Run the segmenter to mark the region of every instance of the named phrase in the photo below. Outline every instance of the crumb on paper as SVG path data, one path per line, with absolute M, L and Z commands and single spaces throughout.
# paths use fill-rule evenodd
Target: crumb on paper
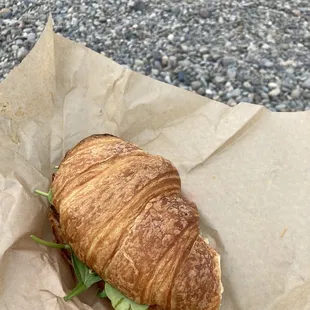
M 281 233 L 280 238 L 283 238 L 288 228 L 286 226 Z
M 216 176 L 212 175 L 214 176 L 211 178 L 216 179 Z

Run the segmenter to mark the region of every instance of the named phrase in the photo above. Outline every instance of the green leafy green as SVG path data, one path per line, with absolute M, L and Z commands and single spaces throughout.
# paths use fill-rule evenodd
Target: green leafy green
M 53 205 L 52 198 L 53 200 L 51 188 L 48 193 L 41 191 L 36 189 L 34 192 L 42 196 L 47 197 L 48 200 L 51 205 Z
M 148 309 L 149 305 L 140 305 L 131 300 L 127 298 L 117 290 L 105 281 L 105 292 L 107 296 L 111 301 L 113 308 L 117 310 L 144 310 Z
M 78 282 L 78 283 L 74 289 L 68 294 L 64 297 L 64 300 L 67 301 L 78 295 L 86 290 L 87 290 L 87 288 L 82 282 Z
M 95 273 L 90 269 L 81 261 L 78 258 L 70 248 L 71 254 L 71 258 L 74 271 L 76 276 L 78 280 L 78 283 L 76 287 L 66 296 L 63 298 L 67 301 L 87 290 L 94 283 L 102 281 L 102 279 Z
M 100 292 L 100 290 L 97 294 L 97 296 L 102 298 L 106 298 L 107 296 L 107 295 L 104 289 L 102 289 L 104 290 Z
M 82 262 L 78 258 L 74 253 L 69 245 L 63 244 L 59 244 L 43 240 L 31 234 L 31 238 L 38 243 L 49 247 L 61 249 L 65 249 L 70 250 L 71 254 L 72 263 L 76 276 L 78 280 L 78 283 L 74 289 L 67 295 L 63 298 L 67 301 L 78 295 L 86 290 L 93 284 L 103 280 L 91 270 Z
M 94 283 L 102 281 L 102 279 L 94 272 L 90 269 L 81 261 L 78 258 L 71 249 L 72 264 L 76 275 L 77 279 L 81 282 L 88 288 Z

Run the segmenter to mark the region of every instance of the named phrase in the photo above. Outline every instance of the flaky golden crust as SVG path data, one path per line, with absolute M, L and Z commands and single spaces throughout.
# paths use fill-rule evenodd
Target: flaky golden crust
M 171 162 L 161 157 L 146 153 L 133 144 L 110 135 L 94 135 L 83 140 L 66 154 L 52 183 L 53 203 L 60 216 L 59 220 L 63 237 L 71 246 L 75 254 L 106 281 L 115 287 L 128 297 L 141 304 L 157 305 L 165 310 L 213 310 L 219 308 L 221 297 L 221 277 L 218 254 L 199 237 L 199 217 L 196 205 L 186 200 L 181 194 L 181 184 L 179 174 Z
M 63 233 L 62 233 L 59 221 L 59 216 L 52 206 L 49 211 L 48 216 L 52 228 L 54 239 L 54 241 L 59 244 L 63 244 L 67 242 L 64 240 Z M 60 250 L 62 254 L 65 259 L 69 264 L 73 275 L 74 275 L 74 270 L 72 264 L 70 251 L 66 250 Z M 154 305 L 150 305 L 152 306 L 149 306 L 148 310 L 163 310 L 160 306 Z M 98 286 L 98 288 L 101 292 L 104 288 L 104 281 L 99 281 L 101 282 L 96 283 Z

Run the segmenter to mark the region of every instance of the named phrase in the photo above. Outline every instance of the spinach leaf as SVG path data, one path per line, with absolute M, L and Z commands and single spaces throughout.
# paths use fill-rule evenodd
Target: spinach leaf
M 142 305 L 138 304 L 131 300 L 127 298 L 117 290 L 105 281 L 105 292 L 108 297 L 111 301 L 113 308 L 117 310 L 144 310 L 148 309 L 149 305 Z

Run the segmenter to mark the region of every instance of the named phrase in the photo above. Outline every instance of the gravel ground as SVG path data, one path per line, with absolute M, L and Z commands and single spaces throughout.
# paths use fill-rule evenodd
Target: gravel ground
M 216 1 L 208 0 L 168 0 L 164 1 L 114 0 L 91 1 L 85 0 L 60 0 L 56 1 L 28 0 L 21 1 L 7 0 L 0 0 L 0 80 L 6 77 L 9 71 L 22 60 L 33 46 L 44 28 L 49 12 L 53 15 L 56 31 L 64 36 L 81 43 L 127 67 L 160 80 L 234 106 L 240 102 L 248 102 L 263 105 L 273 111 L 301 111 L 310 109 L 310 7 L 309 0 L 220 0 Z

